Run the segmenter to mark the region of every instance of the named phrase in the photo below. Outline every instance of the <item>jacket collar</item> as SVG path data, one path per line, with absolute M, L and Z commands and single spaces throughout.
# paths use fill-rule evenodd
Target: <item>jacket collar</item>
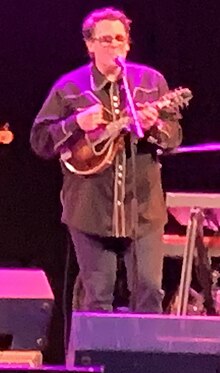
M 100 91 L 101 90 L 105 87 L 107 83 L 111 83 L 106 77 L 106 76 L 101 73 L 93 63 L 91 65 L 91 86 L 92 90 L 96 91 Z M 120 73 L 118 78 L 117 81 L 120 81 L 122 78 L 122 73 Z
M 95 91 L 99 91 L 104 88 L 105 85 L 109 82 L 107 78 L 100 72 L 94 64 L 91 64 L 91 85 L 93 90 Z

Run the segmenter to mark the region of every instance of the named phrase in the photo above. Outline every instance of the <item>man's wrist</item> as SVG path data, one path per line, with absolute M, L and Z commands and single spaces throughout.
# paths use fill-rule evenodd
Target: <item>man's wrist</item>
M 75 131 L 78 127 L 79 130 L 79 127 L 77 123 L 76 115 L 74 114 L 63 120 L 61 121 L 61 125 L 62 131 L 65 135 L 75 132 Z

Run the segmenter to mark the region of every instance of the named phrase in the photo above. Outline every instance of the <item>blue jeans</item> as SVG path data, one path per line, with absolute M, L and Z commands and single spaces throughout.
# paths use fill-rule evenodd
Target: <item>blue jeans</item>
M 148 233 L 145 237 L 141 238 L 136 241 L 135 249 L 137 261 L 136 281 L 135 294 L 132 293 L 133 270 L 133 257 L 132 253 L 133 247 L 133 242 L 128 238 L 100 237 L 86 234 L 71 227 L 70 232 L 73 241 L 80 270 L 80 278 L 82 282 L 85 293 L 83 303 L 83 310 L 88 311 L 111 311 L 112 309 L 114 287 L 115 287 L 117 264 L 117 252 L 119 248 L 123 250 L 127 274 L 128 287 L 131 292 L 131 296 L 135 295 L 135 307 L 134 312 L 149 313 L 162 313 L 162 306 L 163 292 L 161 288 L 162 279 L 163 257 L 163 251 L 161 241 L 163 230 L 158 229 Z

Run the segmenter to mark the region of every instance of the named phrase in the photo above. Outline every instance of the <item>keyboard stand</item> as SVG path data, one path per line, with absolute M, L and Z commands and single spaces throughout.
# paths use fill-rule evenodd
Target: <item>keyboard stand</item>
M 211 268 L 207 249 L 204 244 L 203 236 L 204 236 L 203 228 L 205 219 L 207 219 L 207 209 L 215 209 L 220 207 L 220 194 L 187 193 L 167 193 L 167 204 L 168 208 L 180 209 L 180 211 L 185 207 L 189 208 L 189 216 L 187 224 L 186 237 L 186 243 L 184 248 L 182 269 L 181 274 L 179 293 L 177 299 L 177 310 L 176 312 L 178 316 L 183 315 L 184 317 L 187 313 L 189 294 L 192 277 L 193 260 L 196 256 L 199 271 L 200 273 L 198 279 L 203 291 L 205 301 L 204 303 L 208 315 L 212 315 L 216 314 L 213 297 L 212 296 L 212 285 Z
M 202 210 L 199 208 L 191 208 L 190 215 L 187 227 L 186 238 L 186 242 L 184 250 L 183 259 L 179 292 L 177 303 L 177 314 L 178 316 L 187 314 L 187 309 L 189 294 L 190 287 L 192 276 L 193 259 L 194 259 L 197 238 L 203 236 L 203 221 L 204 219 Z

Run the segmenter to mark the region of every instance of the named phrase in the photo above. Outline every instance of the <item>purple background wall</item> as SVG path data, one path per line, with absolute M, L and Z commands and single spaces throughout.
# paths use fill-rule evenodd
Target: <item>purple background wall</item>
M 63 359 L 62 311 L 63 281 L 67 247 L 70 245 L 64 228 L 60 224 L 60 214 L 59 191 L 61 184 L 61 176 L 57 160 L 45 161 L 39 159 L 30 151 L 29 134 L 33 120 L 54 80 L 67 71 L 87 62 L 87 55 L 81 37 L 80 25 L 84 16 L 92 9 L 109 5 L 121 8 L 133 19 L 132 39 L 133 43 L 130 59 L 151 65 L 158 69 L 166 76 L 171 88 L 181 85 L 192 89 L 194 97 L 182 120 L 185 145 L 207 142 L 220 141 L 219 121 L 220 103 L 220 70 L 219 66 L 220 46 L 220 16 L 218 0 L 201 1 L 147 0 L 96 1 L 58 0 L 0 0 L 0 122 L 9 121 L 16 138 L 10 146 L 0 146 L 0 172 L 1 176 L 0 189 L 0 265 L 41 266 L 46 271 L 57 300 L 49 349 L 46 357 L 48 361 L 59 362 Z M 219 170 L 220 156 L 217 152 L 200 155 L 177 155 L 164 159 L 164 185 L 167 190 L 192 190 L 219 191 L 220 183 Z M 70 305 L 71 284 L 76 272 L 76 267 L 73 255 L 71 255 L 68 276 L 69 287 L 68 304 Z

